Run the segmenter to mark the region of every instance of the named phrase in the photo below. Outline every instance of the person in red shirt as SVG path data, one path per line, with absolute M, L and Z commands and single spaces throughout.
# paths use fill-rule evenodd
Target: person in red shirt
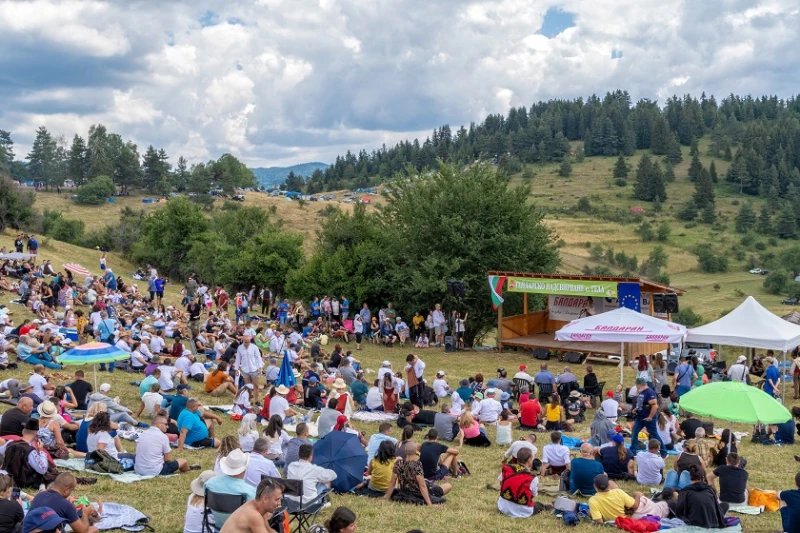
M 538 425 L 540 416 L 541 418 L 542 409 L 538 399 L 534 398 L 524 403 L 521 403 L 519 417 L 520 415 L 520 423 L 521 427 L 535 429 Z
M 26 335 L 32 330 L 36 328 L 35 324 L 26 319 L 23 323 L 23 324 L 19 329 L 19 336 Z

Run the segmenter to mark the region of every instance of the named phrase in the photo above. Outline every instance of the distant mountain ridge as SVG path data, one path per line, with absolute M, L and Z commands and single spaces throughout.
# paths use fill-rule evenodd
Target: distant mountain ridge
M 277 186 L 283 183 L 291 171 L 296 175 L 309 178 L 316 169 L 323 171 L 330 165 L 319 162 L 310 162 L 286 167 L 270 167 L 266 168 L 262 167 L 249 169 L 255 174 L 260 186 L 268 188 Z

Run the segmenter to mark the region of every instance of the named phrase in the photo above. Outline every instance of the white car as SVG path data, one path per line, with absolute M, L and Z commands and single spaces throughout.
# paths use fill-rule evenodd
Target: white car
M 762 269 L 758 268 L 756 268 L 749 271 L 750 274 L 760 274 L 762 273 Z

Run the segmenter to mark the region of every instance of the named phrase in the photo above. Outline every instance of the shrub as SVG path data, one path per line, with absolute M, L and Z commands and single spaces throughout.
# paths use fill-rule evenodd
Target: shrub
M 592 213 L 592 206 L 589 198 L 584 196 L 579 199 L 577 203 L 577 210 L 586 213 Z
M 789 275 L 787 271 L 780 268 L 779 270 L 771 271 L 766 277 L 763 283 L 763 286 L 766 291 L 771 294 L 780 294 L 785 291 L 789 282 Z
M 703 321 L 703 317 L 693 311 L 692 307 L 684 307 L 679 312 L 672 315 L 672 319 L 673 321 L 684 325 L 688 327 L 694 327 L 701 324 Z
M 77 199 L 78 203 L 86 204 L 99 205 L 105 203 L 109 197 L 113 195 L 115 191 L 115 187 L 111 179 L 107 176 L 99 176 L 94 179 L 80 188 L 77 193 Z
M 628 184 L 627 180 L 622 178 L 618 178 L 613 182 L 619 187 L 626 187 Z
M 728 258 L 715 252 L 707 242 L 698 246 L 696 253 L 698 260 L 698 264 L 702 272 L 710 273 L 727 272 L 728 268 Z

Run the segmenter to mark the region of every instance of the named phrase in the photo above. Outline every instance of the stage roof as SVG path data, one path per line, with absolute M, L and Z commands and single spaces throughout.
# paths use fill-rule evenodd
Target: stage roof
M 646 278 L 638 277 L 596 276 L 592 276 L 569 274 L 547 273 L 537 273 L 504 271 L 489 271 L 487 275 L 515 277 L 565 280 L 600 281 L 623 283 L 639 283 L 641 287 L 642 292 L 655 293 L 674 293 L 680 296 L 685 294 L 686 290 L 655 282 Z

